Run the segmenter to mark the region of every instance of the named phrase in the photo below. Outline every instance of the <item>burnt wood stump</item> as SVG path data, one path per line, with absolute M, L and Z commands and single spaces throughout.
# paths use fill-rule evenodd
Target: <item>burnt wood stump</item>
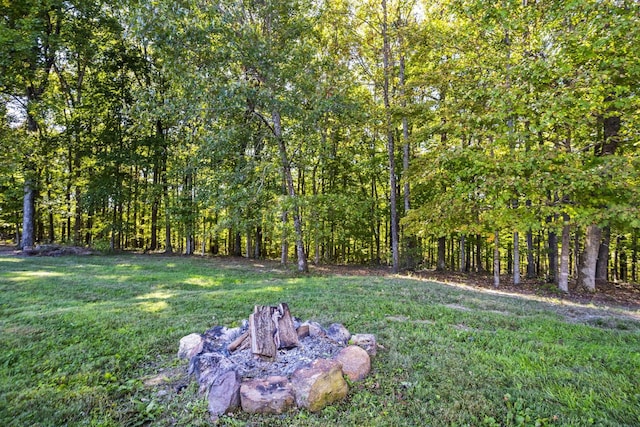
M 298 335 L 293 322 L 288 305 L 285 303 L 281 303 L 277 307 L 256 305 L 253 312 L 249 317 L 249 335 L 252 353 L 262 357 L 268 360 L 275 360 L 277 355 L 277 350 L 283 348 L 290 348 L 299 346 Z

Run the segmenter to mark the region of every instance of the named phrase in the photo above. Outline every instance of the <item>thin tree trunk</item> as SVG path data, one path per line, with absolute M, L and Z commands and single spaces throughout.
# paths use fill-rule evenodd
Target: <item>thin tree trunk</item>
M 154 157 L 152 196 L 151 225 L 151 237 L 150 250 L 154 251 L 158 249 L 157 233 L 158 223 L 158 214 L 159 206 L 161 202 L 161 198 L 159 185 L 161 180 L 161 175 L 165 172 L 161 166 L 166 160 L 166 150 L 164 140 L 164 130 L 161 120 L 156 120 L 156 138 L 162 141 L 161 147 Z
M 24 186 L 23 213 L 22 240 L 20 246 L 22 250 L 32 250 L 34 245 L 35 227 L 35 186 L 32 179 L 26 178 Z
M 576 227 L 574 235 L 574 275 L 577 279 L 580 274 L 580 268 L 582 263 L 581 246 L 580 244 L 581 240 L 581 233 L 580 228 Z
M 258 259 L 262 258 L 262 238 L 263 240 L 262 232 L 262 228 L 260 225 L 256 227 L 255 237 L 254 254 L 254 258 Z
M 482 260 L 482 242 L 481 235 L 477 234 L 475 239 L 476 247 L 475 253 L 476 261 L 475 260 L 476 266 L 476 270 L 478 273 L 483 271 Z
M 495 231 L 494 236 L 494 254 L 493 259 L 494 281 L 494 287 L 497 288 L 500 286 L 500 266 L 499 233 L 498 231 Z
M 281 118 L 279 111 L 275 109 L 271 112 L 274 126 L 274 133 L 277 140 L 282 164 L 282 168 L 288 195 L 294 201 L 293 212 L 294 228 L 296 235 L 296 245 L 298 268 L 298 272 L 308 272 L 308 265 L 304 247 L 304 243 L 301 216 L 299 207 L 296 198 L 296 193 L 284 139 L 282 131 Z
M 159 197 L 156 193 L 158 192 L 159 174 L 159 167 L 156 165 L 153 172 L 152 196 L 151 217 L 151 233 L 150 240 L 151 238 L 149 249 L 153 251 L 157 250 L 158 246 L 157 235 L 158 211 L 160 201 Z
M 516 230 L 513 234 L 513 281 L 514 285 L 519 285 L 521 281 L 520 272 L 520 261 L 519 238 L 519 234 Z
M 436 271 L 446 271 L 446 238 L 447 237 L 443 236 L 438 238 L 437 243 L 437 250 Z
M 569 291 L 568 285 L 569 271 L 570 248 L 571 240 L 569 218 L 568 214 L 563 215 L 562 242 L 560 260 L 560 271 L 558 285 L 561 292 L 568 293 Z
M 53 243 L 55 240 L 55 234 L 54 217 L 52 207 L 48 208 L 48 237 L 49 243 Z M 50 182 L 50 177 L 49 175 L 47 179 L 49 186 L 48 184 L 47 196 L 49 200 L 52 200 L 52 195 L 50 187 L 51 181 Z
M 170 204 L 168 186 L 166 175 L 166 173 L 163 173 L 163 189 L 165 205 L 165 253 L 170 254 L 173 252 L 171 230 L 171 223 Z
M 631 264 L 632 272 L 631 270 L 632 278 L 632 282 L 636 283 L 637 279 L 637 264 L 638 260 L 637 249 L 637 232 L 638 231 L 634 230 L 632 236 L 632 266 Z
M 465 272 L 466 270 L 466 239 L 464 233 L 460 238 L 460 272 Z
M 611 235 L 610 228 L 611 227 L 607 226 L 602 229 L 602 240 L 599 247 L 598 254 L 598 260 L 596 266 L 596 280 L 606 282 L 608 279 L 608 270 L 610 249 L 610 245 Z
M 558 278 L 557 274 L 558 262 L 558 243 L 557 234 L 554 232 L 549 232 L 548 235 L 548 283 L 557 283 Z
M 580 268 L 579 281 L 579 285 L 588 291 L 595 292 L 596 268 L 599 247 L 602 235 L 600 227 L 594 224 L 587 227 L 584 253 L 582 258 L 582 264 Z
M 402 121 L 403 149 L 403 174 L 404 182 L 403 186 L 404 206 L 405 216 L 411 210 L 410 196 L 409 172 L 410 156 L 409 131 L 408 120 L 407 116 L 403 114 Z M 406 268 L 415 269 L 418 262 L 416 253 L 417 241 L 416 236 L 410 235 L 404 235 Z M 407 104 L 405 93 L 405 57 L 403 53 L 400 58 L 400 66 L 399 71 L 401 106 L 405 109 Z
M 80 245 L 82 240 L 82 228 L 83 224 L 82 211 L 82 206 L 81 202 L 82 198 L 82 191 L 81 186 L 79 182 L 81 177 L 81 155 L 77 152 L 74 157 L 75 186 L 75 207 L 74 230 L 73 240 L 75 245 Z
M 382 0 L 383 16 L 382 28 L 383 44 L 383 93 L 386 121 L 386 129 L 389 169 L 389 182 L 390 186 L 389 190 L 390 198 L 390 226 L 392 257 L 392 271 L 396 274 L 399 270 L 399 236 L 397 210 L 397 187 L 395 165 L 395 146 L 391 121 L 392 117 L 390 103 L 390 92 L 389 88 L 390 78 L 390 55 L 391 55 L 388 31 L 388 23 L 387 4 L 386 0 Z
M 30 160 L 25 168 L 25 174 L 23 206 L 23 217 L 22 238 L 20 246 L 21 250 L 32 250 L 35 243 L 35 230 L 36 212 L 35 208 L 36 190 L 36 183 L 35 179 L 36 173 L 36 167 Z M 30 134 L 35 134 L 38 129 L 37 123 L 27 110 L 27 129 Z
M 612 280 L 615 284 L 619 281 L 620 277 L 620 264 L 619 260 L 620 250 L 619 251 L 621 239 L 619 235 L 616 239 L 616 244 L 613 253 L 613 258 L 614 262 L 612 274 Z
M 235 232 L 234 234 L 233 255 L 237 257 L 241 257 L 242 255 L 242 237 L 240 232 Z

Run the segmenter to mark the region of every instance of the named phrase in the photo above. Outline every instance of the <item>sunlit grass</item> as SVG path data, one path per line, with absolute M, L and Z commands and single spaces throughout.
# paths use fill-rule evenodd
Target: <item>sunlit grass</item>
M 271 263 L 228 263 L 223 259 L 172 257 L 115 256 L 111 257 L 0 258 L 0 400 L 0 426 L 37 425 L 208 425 L 206 401 L 185 378 L 186 365 L 175 357 L 180 337 L 193 332 L 203 332 L 214 325 L 234 325 L 247 318 L 254 305 L 288 302 L 295 316 L 324 323 L 341 322 L 353 332 L 373 332 L 383 347 L 373 362 L 373 372 L 364 382 L 353 384 L 348 400 L 315 414 L 300 410 L 281 417 L 240 414 L 220 420 L 222 425 L 343 426 L 470 425 L 640 425 L 640 322 L 631 310 L 595 311 L 589 307 L 478 292 L 465 287 L 400 277 L 298 276 Z

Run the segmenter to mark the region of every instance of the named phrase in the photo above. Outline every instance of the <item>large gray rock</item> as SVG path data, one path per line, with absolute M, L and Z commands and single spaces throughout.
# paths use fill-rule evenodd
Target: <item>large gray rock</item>
M 349 344 L 356 345 L 363 348 L 371 356 L 375 356 L 377 352 L 377 345 L 375 336 L 372 334 L 353 334 L 350 339 Z
M 202 353 L 192 358 L 190 362 L 189 375 L 193 373 L 195 376 L 199 384 L 199 392 L 203 393 L 209 390 L 216 381 L 225 374 L 230 371 L 236 372 L 236 367 L 235 363 L 223 355 L 218 353 Z
M 342 365 L 342 372 L 352 381 L 358 381 L 364 379 L 369 374 L 371 367 L 370 357 L 367 351 L 357 346 L 348 346 L 343 349 L 335 356 L 335 360 L 339 361 Z
M 327 330 L 327 337 L 335 342 L 343 345 L 347 344 L 351 335 L 347 328 L 341 324 L 337 323 L 332 323 Z
M 202 351 L 204 342 L 203 338 L 200 334 L 194 333 L 181 338 L 179 345 L 178 356 L 181 359 L 185 359 L 190 360 L 194 356 L 198 354 Z
M 317 359 L 310 364 L 310 366 L 298 369 L 293 375 L 291 381 L 295 394 L 296 404 L 300 407 L 304 407 L 313 412 L 319 411 L 331 403 L 344 399 L 348 391 L 348 385 L 344 379 L 341 364 L 337 360 Z
M 290 409 L 295 406 L 295 398 L 292 387 L 288 379 L 282 376 L 274 376 L 264 379 L 254 379 L 243 382 L 240 388 L 240 397 L 242 409 L 246 412 L 253 413 L 259 413 L 280 414 Z
M 312 321 L 308 321 L 299 326 L 302 328 L 307 328 L 308 330 L 308 336 L 315 337 L 326 337 L 326 332 L 324 328 L 317 322 Z
M 237 372 L 233 370 L 229 370 L 217 376 L 210 386 L 208 396 L 208 408 L 212 418 L 216 419 L 218 416 L 232 411 L 239 407 L 240 403 L 240 383 Z

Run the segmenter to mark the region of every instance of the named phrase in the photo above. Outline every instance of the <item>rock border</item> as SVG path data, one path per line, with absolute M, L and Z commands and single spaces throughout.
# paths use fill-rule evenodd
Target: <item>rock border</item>
M 255 375 L 255 371 L 247 375 L 245 366 L 234 360 L 236 352 L 250 352 L 249 348 L 237 349 L 237 343 L 249 329 L 247 320 L 239 328 L 214 327 L 202 334 L 192 333 L 182 338 L 179 343 L 178 358 L 189 360 L 188 375 L 193 375 L 198 383 L 200 394 L 206 396 L 209 412 L 213 421 L 217 420 L 220 416 L 240 409 L 248 413 L 267 414 L 280 414 L 296 408 L 305 408 L 312 412 L 316 412 L 335 402 L 342 400 L 347 396 L 349 389 L 347 379 L 352 382 L 361 381 L 371 372 L 371 357 L 377 353 L 376 337 L 372 334 L 351 334 L 342 324 L 334 323 L 326 329 L 316 322 L 308 321 L 301 323 L 294 318 L 295 328 L 300 340 L 300 347 L 314 340 L 323 340 L 324 345 L 329 341 L 336 352 L 328 357 L 316 357 L 311 360 L 302 359 L 293 364 L 293 373 Z M 257 365 L 276 362 L 263 362 L 258 355 L 249 356 L 244 355 L 244 364 Z M 282 359 L 287 359 L 286 354 L 297 350 L 281 349 Z

